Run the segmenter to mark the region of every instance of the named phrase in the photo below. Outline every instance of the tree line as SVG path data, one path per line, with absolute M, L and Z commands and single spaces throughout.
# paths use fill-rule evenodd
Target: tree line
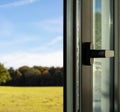
M 63 67 L 51 67 L 35 66 L 31 67 L 27 66 L 23 66 L 18 68 L 19 69 L 15 69 L 11 67 L 8 69 L 5 68 L 3 64 L 0 64 L 0 85 L 9 86 L 63 86 L 64 84 L 64 78 Z

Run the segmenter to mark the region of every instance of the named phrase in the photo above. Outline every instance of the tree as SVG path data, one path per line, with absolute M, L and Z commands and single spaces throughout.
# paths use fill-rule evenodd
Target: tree
M 5 83 L 6 83 L 6 82 L 11 80 L 11 77 L 8 71 L 4 66 L 4 65 L 0 63 L 0 84 Z
M 33 68 L 29 68 L 25 73 L 25 75 L 24 73 L 26 81 L 25 84 L 29 86 L 33 86 L 38 85 L 39 79 L 40 74 L 41 76 L 41 72 L 37 69 Z
M 54 75 L 56 70 L 55 69 L 54 67 L 50 67 L 49 72 L 51 75 Z
M 27 66 L 23 66 L 18 69 L 22 74 L 23 84 L 23 86 L 26 82 L 25 74 L 28 69 L 29 71 L 29 67 Z
M 15 70 L 12 68 L 14 67 L 10 67 L 8 70 L 9 73 L 13 81 L 15 78 Z
M 33 66 L 33 68 L 38 69 L 40 72 L 42 74 L 44 70 L 44 67 L 40 66 Z

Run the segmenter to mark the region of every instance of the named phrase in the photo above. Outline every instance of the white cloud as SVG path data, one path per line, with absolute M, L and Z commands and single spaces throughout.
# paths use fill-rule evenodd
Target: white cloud
M 21 6 L 33 3 L 34 2 L 39 1 L 37 0 L 17 0 L 17 1 L 4 4 L 0 5 L 0 8 L 4 8 L 13 7 Z
M 16 36 L 11 38 L 11 36 L 9 39 L 9 37 L 6 39 L 1 39 L 0 43 L 0 47 L 5 47 L 3 48 L 10 47 L 15 47 L 15 45 L 19 46 L 20 45 L 32 42 L 36 41 L 40 38 L 39 37 L 32 35 L 34 36 L 30 35 L 16 35 Z
M 32 47 L 30 51 L 35 52 L 40 52 L 43 51 L 41 52 L 52 50 L 54 49 L 52 47 L 54 46 L 55 49 L 55 45 L 56 47 L 60 44 L 61 46 L 63 43 L 63 36 L 58 36 L 49 41 L 43 44 L 40 45 L 42 46 L 37 46 L 33 48 Z M 61 47 L 61 49 L 62 49 L 62 48 Z
M 61 17 L 57 17 L 59 18 L 55 18 L 44 20 L 43 20 L 36 22 L 33 23 L 33 26 L 39 28 L 37 29 L 42 29 L 46 31 L 53 32 L 58 32 L 63 33 L 63 18 Z
M 63 37 L 61 36 L 59 36 L 55 38 L 48 43 L 48 45 L 53 45 L 63 40 Z
M 17 53 L 2 55 L 0 55 L 0 62 L 4 64 L 4 66 L 8 68 L 11 67 L 17 68 L 24 65 L 31 66 L 37 65 L 46 66 L 63 66 L 63 53 L 62 51 L 58 51 L 56 52 L 46 53 L 40 54 L 42 53 L 34 53 L 36 54 L 30 53 L 23 53 L 25 52 Z

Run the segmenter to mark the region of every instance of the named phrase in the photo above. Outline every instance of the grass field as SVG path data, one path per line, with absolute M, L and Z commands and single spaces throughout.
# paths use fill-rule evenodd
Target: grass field
M 63 112 L 63 87 L 1 87 L 0 85 L 0 112 Z

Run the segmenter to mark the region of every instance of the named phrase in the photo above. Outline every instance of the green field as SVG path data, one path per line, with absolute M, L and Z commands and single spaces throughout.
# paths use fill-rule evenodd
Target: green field
M 63 112 L 63 87 L 1 87 L 0 85 L 0 112 Z

